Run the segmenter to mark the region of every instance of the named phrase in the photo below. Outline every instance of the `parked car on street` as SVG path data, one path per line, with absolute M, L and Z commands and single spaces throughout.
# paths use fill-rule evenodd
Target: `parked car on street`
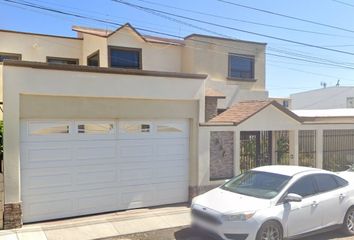
M 354 173 L 350 172 L 340 173 L 335 173 L 319 169 L 294 166 L 265 166 L 250 170 L 230 180 L 223 185 L 193 199 L 191 207 L 192 211 L 192 225 L 205 233 L 219 239 L 230 240 L 277 240 L 298 238 L 324 231 L 340 228 L 348 235 L 354 235 Z

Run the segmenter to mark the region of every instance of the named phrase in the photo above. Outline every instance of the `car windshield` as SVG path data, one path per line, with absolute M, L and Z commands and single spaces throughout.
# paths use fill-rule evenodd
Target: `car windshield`
M 280 192 L 290 179 L 291 177 L 283 175 L 266 172 L 254 171 L 249 171 L 236 177 L 223 185 L 221 188 L 225 190 L 241 194 L 258 198 L 269 199 L 274 198 Z

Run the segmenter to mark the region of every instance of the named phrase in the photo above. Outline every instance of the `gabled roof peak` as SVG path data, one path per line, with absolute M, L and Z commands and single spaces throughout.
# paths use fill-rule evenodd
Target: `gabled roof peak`
M 215 117 L 208 122 L 213 123 L 231 123 L 235 125 L 239 125 L 241 123 L 245 121 L 264 109 L 271 105 L 277 108 L 285 114 L 299 122 L 303 122 L 301 118 L 292 112 L 275 101 L 266 101 L 251 100 L 249 101 L 245 101 L 237 103 L 219 115 Z
M 184 45 L 184 41 L 182 40 L 161 37 L 157 36 L 143 35 L 138 32 L 136 28 L 135 28 L 129 23 L 125 23 L 115 30 L 86 27 L 80 26 L 74 26 L 73 25 L 72 30 L 80 33 L 83 33 L 107 38 L 125 28 L 129 28 L 130 29 L 144 41 L 146 42 L 155 43 L 165 44 L 176 45 Z

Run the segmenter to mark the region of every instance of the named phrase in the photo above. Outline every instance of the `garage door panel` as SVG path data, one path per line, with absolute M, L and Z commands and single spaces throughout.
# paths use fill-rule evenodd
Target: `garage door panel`
M 94 142 L 75 143 L 74 147 L 75 157 L 76 160 L 88 160 L 92 159 L 93 160 L 104 158 L 113 159 L 117 156 L 116 149 L 116 142 L 114 141 L 92 141 Z
M 120 208 L 123 209 L 137 208 L 146 206 L 153 205 L 153 204 L 155 200 L 155 191 L 154 186 L 150 185 L 150 186 L 143 185 L 141 186 L 137 186 L 126 189 L 122 189 L 121 192 L 121 201 Z
M 186 149 L 188 149 L 186 145 L 185 141 L 173 141 L 167 142 L 163 141 L 159 141 L 156 145 L 157 145 L 157 154 L 158 156 L 165 155 L 180 155 L 187 154 L 187 153 Z
M 49 218 L 54 215 L 61 217 L 69 216 L 73 212 L 74 206 L 74 199 L 70 198 L 67 194 L 58 194 L 54 195 L 50 195 L 41 197 L 37 196 L 28 197 L 26 198 L 27 202 L 23 201 L 23 216 L 24 222 L 38 221 Z
M 89 185 L 97 183 L 115 183 L 117 179 L 117 171 L 114 169 L 107 169 L 105 170 L 100 170 L 82 171 L 78 171 L 76 175 L 76 183 L 79 185 L 83 185 L 87 184 Z
M 106 194 L 102 195 L 103 194 L 95 195 L 90 193 L 88 196 L 84 197 L 82 196 L 78 198 L 78 211 L 82 212 L 87 214 L 87 212 L 94 213 L 100 211 L 111 211 L 115 209 L 119 209 L 119 195 L 117 195 L 115 191 L 110 194 Z
M 180 182 L 169 183 L 161 184 L 157 185 L 156 190 L 156 195 L 158 200 L 159 198 L 159 204 L 167 204 L 172 201 L 182 202 L 185 201 L 184 199 L 188 198 L 188 191 L 185 191 L 181 193 L 180 189 L 185 189 L 185 185 L 189 183 L 186 181 L 182 181 Z
M 29 189 L 39 189 L 57 187 L 62 187 L 69 186 L 73 185 L 73 179 L 71 174 L 67 173 L 52 173 L 54 174 L 40 175 L 33 175 L 27 178 Z
M 154 150 L 153 145 L 152 143 L 144 143 L 141 141 L 130 141 L 128 142 L 124 141 L 119 144 L 119 154 L 121 159 L 131 158 L 144 157 L 150 156 L 152 155 Z
M 154 170 L 149 167 L 150 168 L 145 168 L 127 169 L 121 170 L 119 176 L 119 182 L 123 185 L 128 185 L 128 186 L 133 184 L 133 185 L 137 184 L 138 185 L 142 184 L 146 184 L 150 183 L 154 175 L 153 176 Z
M 167 120 L 162 124 L 157 132 L 157 123 L 148 120 L 149 126 L 147 133 L 145 124 L 140 124 L 138 120 L 131 126 L 141 127 L 142 132 L 129 133 L 130 129 L 120 137 L 115 128 L 120 123 L 114 123 L 107 136 L 88 133 L 98 127 L 105 126 L 105 121 L 99 121 L 98 126 L 94 121 L 66 121 L 65 124 L 71 125 L 69 133 L 51 138 L 50 135 L 43 137 L 27 137 L 21 143 L 21 178 L 24 221 L 29 222 L 126 209 L 160 205 L 186 201 L 188 197 L 188 176 L 189 140 L 184 121 L 177 120 L 169 125 Z M 76 125 L 85 122 L 85 126 L 80 128 Z M 61 125 L 48 120 L 53 126 Z M 113 121 L 108 121 L 110 127 Z
M 27 144 L 21 150 L 21 160 L 22 158 L 21 167 L 24 168 L 39 168 L 43 166 L 44 161 L 46 166 L 58 167 L 67 165 L 68 163 L 72 161 L 72 154 L 70 146 L 65 144 L 66 145 L 51 146 L 49 145 Z

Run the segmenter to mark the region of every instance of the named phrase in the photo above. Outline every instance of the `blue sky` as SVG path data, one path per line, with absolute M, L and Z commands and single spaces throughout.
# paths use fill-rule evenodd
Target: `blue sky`
M 230 5 L 214 0 L 181 0 L 177 1 L 149 0 L 126 0 L 130 2 L 203 20 L 255 32 L 331 48 L 354 53 L 354 32 L 347 32 L 270 15 Z M 266 77 L 267 88 L 272 96 L 287 96 L 292 93 L 318 88 L 321 82 L 326 82 L 328 86 L 334 86 L 339 78 L 341 85 L 354 85 L 354 69 L 346 69 L 303 62 L 290 59 L 267 56 Z M 211 34 L 201 30 L 165 19 L 107 0 L 86 1 L 82 0 L 26 0 L 30 2 L 62 10 L 69 11 L 102 19 L 108 19 L 117 23 L 129 22 L 135 26 L 180 36 L 184 36 L 193 33 Z M 0 0 L 0 29 L 5 29 L 58 35 L 75 36 L 75 32 L 71 31 L 71 25 L 78 25 L 114 29 L 115 26 L 58 14 L 35 10 L 8 3 Z M 332 0 L 230 0 L 234 2 L 319 22 L 349 29 L 354 31 L 354 8 Z M 345 63 L 354 65 L 354 55 L 350 55 L 311 48 L 267 38 L 198 23 L 192 23 L 220 34 L 234 37 L 239 39 L 264 42 L 268 43 L 267 52 L 274 53 L 281 51 L 290 51 L 293 57 L 299 54 L 322 58 L 341 64 Z M 335 35 L 331 36 L 297 32 L 261 26 L 206 16 L 177 9 L 182 8 L 244 20 Z M 172 9 L 152 4 L 146 1 L 176 6 L 176 8 Z M 354 5 L 354 1 L 348 0 L 340 0 L 350 4 Z

